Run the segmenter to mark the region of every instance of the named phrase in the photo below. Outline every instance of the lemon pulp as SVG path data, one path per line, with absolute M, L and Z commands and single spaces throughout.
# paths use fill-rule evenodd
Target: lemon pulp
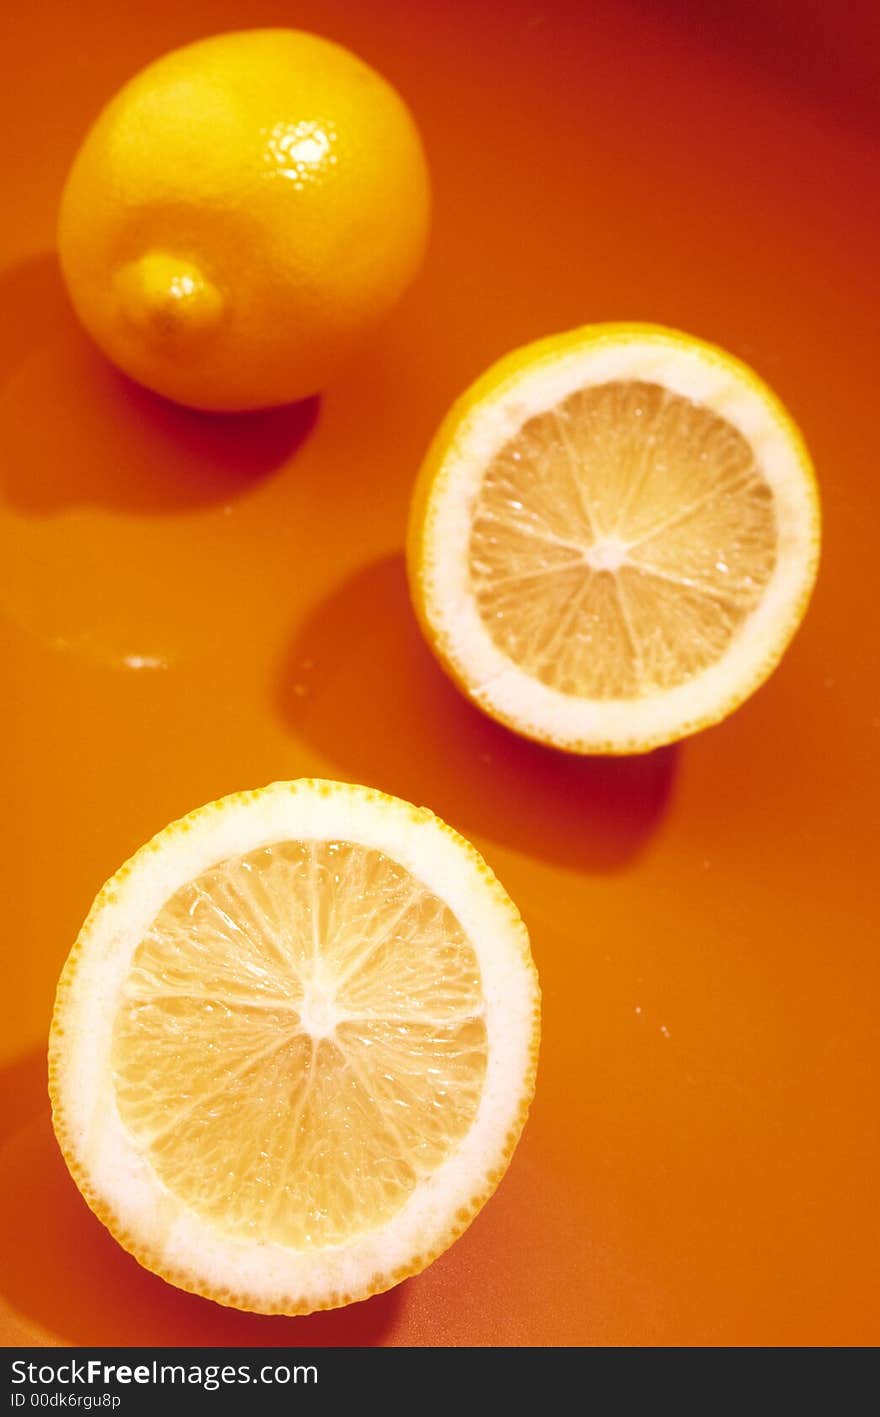
M 633 380 L 587 387 L 525 422 L 488 465 L 474 505 L 468 556 L 470 582 L 480 617 L 497 648 L 529 675 L 561 693 L 588 699 L 632 699 L 679 685 L 719 660 L 762 597 L 776 566 L 778 531 L 774 497 L 747 439 L 719 413 L 650 382 Z
M 228 1234 L 301 1248 L 332 1246 L 380 1226 L 399 1210 L 424 1176 L 436 1170 L 470 1128 L 479 1106 L 488 1054 L 478 959 L 452 910 L 407 870 L 379 850 L 344 841 L 289 841 L 251 850 L 207 870 L 168 899 L 137 947 L 113 1029 L 112 1062 L 117 1103 L 122 1120 L 166 1188 Z

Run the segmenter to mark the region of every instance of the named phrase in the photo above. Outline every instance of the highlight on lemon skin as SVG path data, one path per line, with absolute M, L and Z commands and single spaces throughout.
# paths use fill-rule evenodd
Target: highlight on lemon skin
M 76 313 L 105 354 L 131 377 L 175 401 L 201 409 L 232 411 L 274 406 L 316 393 L 360 349 L 406 291 L 421 265 L 428 235 L 430 196 L 428 169 L 417 126 L 404 100 L 382 76 L 341 46 L 306 32 L 278 29 L 234 32 L 195 42 L 158 59 L 124 85 L 95 121 L 76 155 L 62 195 L 58 232 L 60 266 Z
M 348 783 L 309 781 L 276 784 L 211 803 L 159 833 L 101 891 L 61 974 L 50 1040 L 50 1090 L 56 1134 L 70 1172 L 95 1214 L 142 1264 L 175 1285 L 231 1306 L 269 1313 L 303 1313 L 366 1298 L 421 1270 L 460 1235 L 493 1192 L 511 1159 L 534 1091 L 540 1021 L 539 990 L 525 927 L 514 905 L 473 847 L 424 809 Z
M 493 366 L 452 408 L 426 457 L 413 497 L 407 567 L 415 610 L 429 644 L 444 668 L 479 708 L 526 737 L 577 753 L 639 753 L 686 736 L 723 719 L 761 685 L 778 663 L 803 618 L 817 573 L 820 536 L 819 500 L 812 464 L 800 433 L 777 398 L 748 366 L 713 345 L 662 327 L 623 324 L 589 326 L 524 347 Z

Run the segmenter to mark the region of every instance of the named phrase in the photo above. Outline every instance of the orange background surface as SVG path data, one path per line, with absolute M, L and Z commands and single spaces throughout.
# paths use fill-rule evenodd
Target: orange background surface
M 878 772 L 877 313 L 876 6 L 775 1 L 771 4 L 389 0 L 243 4 L 243 0 L 82 0 L 7 8 L 0 45 L 6 166 L 0 245 L 0 635 L 2 639 L 3 1133 L 0 1155 L 0 1334 L 8 1344 L 859 1344 L 878 1343 Z M 45 1095 L 45 1038 L 56 975 L 97 887 L 153 831 L 200 802 L 275 778 L 317 774 L 362 781 L 429 805 L 477 843 L 526 916 L 545 991 L 544 1047 L 535 1109 L 506 1181 L 466 1236 L 424 1275 L 351 1310 L 293 1320 L 240 1315 L 178 1292 L 137 1268 L 80 1202 L 52 1140 Z M 516 739 L 469 708 L 436 668 L 413 627 L 400 557 L 408 499 L 418 460 L 450 400 L 489 362 L 521 341 L 598 318 L 669 322 L 719 342 L 756 365 L 800 419 L 819 467 L 827 523 L 823 569 L 808 621 L 772 682 L 721 728 L 640 760 L 568 760 Z M 77 144 L 100 104 L 144 61 L 193 37 L 253 23 L 296 23 L 347 43 L 395 82 L 414 107 L 431 158 L 437 203 L 425 273 L 366 357 L 310 404 L 262 416 L 223 421 L 181 412 L 124 382 L 92 350 L 67 311 L 51 253 L 58 192 Z

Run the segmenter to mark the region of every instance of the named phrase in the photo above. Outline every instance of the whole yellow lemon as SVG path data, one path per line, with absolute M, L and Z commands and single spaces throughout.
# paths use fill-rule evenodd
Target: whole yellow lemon
M 420 137 L 405 103 L 385 79 L 347 50 L 322 38 L 294 30 L 266 29 L 223 34 L 185 46 L 149 65 L 121 89 L 96 120 L 75 159 L 63 193 L 59 225 L 60 262 L 72 301 L 83 324 L 106 354 L 132 378 L 175 401 L 201 409 L 234 411 L 277 405 L 314 393 L 398 299 L 413 277 L 423 255 L 429 219 L 429 179 Z

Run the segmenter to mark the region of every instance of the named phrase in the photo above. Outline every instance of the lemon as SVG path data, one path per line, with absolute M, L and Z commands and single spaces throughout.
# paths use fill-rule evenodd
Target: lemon
M 428 811 L 361 787 L 306 779 L 224 798 L 169 826 L 130 860 L 101 891 L 65 966 L 58 989 L 50 1042 L 50 1088 L 56 1134 L 72 1175 L 95 1213 L 141 1263 L 176 1285 L 226 1304 L 262 1312 L 297 1314 L 365 1298 L 422 1269 L 462 1232 L 498 1184 L 519 1136 L 533 1091 L 539 1032 L 539 992 L 525 928 L 513 904 L 475 850 Z
M 636 753 L 681 738 L 724 718 L 765 680 L 778 662 L 804 614 L 817 572 L 820 538 L 819 500 L 812 465 L 801 435 L 780 402 L 754 372 L 729 354 L 690 336 L 658 326 L 593 325 L 527 346 L 493 366 L 453 407 L 425 459 L 412 506 L 407 560 L 414 605 L 428 641 L 444 667 L 481 709 L 527 737 L 577 753 Z
M 62 197 L 58 246 L 65 280 L 79 318 L 107 355 L 132 378 L 178 402 L 207 410 L 245 410 L 284 403 L 316 392 L 403 293 L 421 263 L 429 221 L 429 180 L 419 135 L 404 101 L 380 75 L 342 47 L 306 32 L 266 29 L 225 34 L 188 45 L 156 60 L 124 86 L 101 113 L 77 154 Z

